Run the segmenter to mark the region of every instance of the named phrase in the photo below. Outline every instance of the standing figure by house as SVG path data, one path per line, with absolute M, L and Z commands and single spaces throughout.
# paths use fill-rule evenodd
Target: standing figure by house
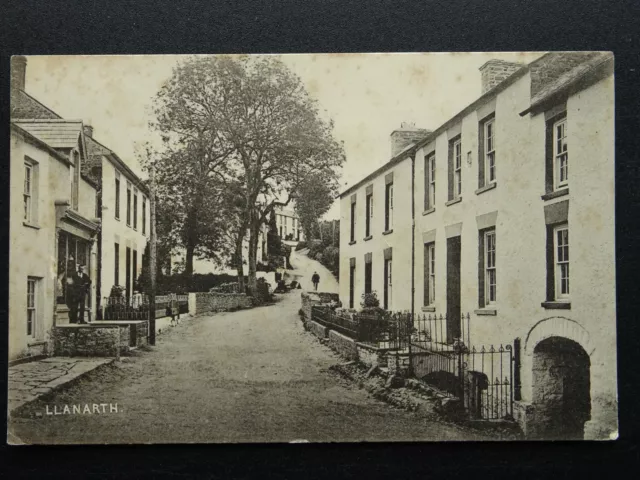
M 75 261 L 71 258 L 67 264 L 67 272 L 64 280 L 65 288 L 65 302 L 69 310 L 69 322 L 73 324 L 78 323 L 78 309 L 81 286 L 81 277 L 79 276 Z
M 78 320 L 80 324 L 89 323 L 85 321 L 84 315 L 85 311 L 86 299 L 89 294 L 91 286 L 91 282 L 90 278 L 88 274 L 88 270 L 86 265 L 80 265 L 78 272 L 78 278 L 79 282 L 78 289 L 78 295 L 79 315 Z
M 314 290 L 316 291 L 318 290 L 318 286 L 320 279 L 320 277 L 318 273 L 316 272 L 315 271 L 312 277 L 312 282 L 314 286 Z

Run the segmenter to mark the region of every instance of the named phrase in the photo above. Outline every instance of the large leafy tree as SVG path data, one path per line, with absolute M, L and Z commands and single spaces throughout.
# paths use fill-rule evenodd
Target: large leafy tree
M 319 227 L 321 218 L 329 211 L 336 197 L 338 185 L 333 178 L 325 179 L 321 178 L 319 174 L 313 174 L 305 178 L 299 187 L 295 207 L 297 213 L 306 238 L 310 240 L 317 237 L 323 238 L 323 230 Z
M 253 293 L 256 285 L 256 259 L 260 226 L 265 223 L 276 206 L 286 206 L 298 193 L 299 187 L 311 176 L 330 182 L 336 177 L 336 170 L 344 160 L 343 147 L 333 139 L 333 123 L 321 118 L 315 101 L 309 96 L 302 83 L 276 56 L 208 56 L 192 58 L 177 66 L 170 80 L 163 86 L 156 99 L 157 127 L 165 135 L 166 143 L 181 149 L 186 144 L 205 156 L 209 171 L 226 180 L 233 179 L 242 184 L 243 206 L 241 224 L 249 230 L 248 287 Z M 245 229 L 239 229 L 239 234 L 244 235 Z

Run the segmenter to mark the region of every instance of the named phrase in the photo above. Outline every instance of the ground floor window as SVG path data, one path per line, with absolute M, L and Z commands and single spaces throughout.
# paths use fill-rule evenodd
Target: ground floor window
M 353 309 L 354 307 L 355 285 L 355 262 L 353 258 L 350 265 L 349 289 L 349 308 Z
M 27 336 L 32 337 L 36 337 L 37 325 L 37 299 L 38 279 L 29 277 L 27 281 Z
M 368 294 L 372 292 L 372 263 L 373 262 L 369 261 L 365 263 L 365 294 Z
M 392 259 L 386 259 L 384 265 L 384 309 L 387 310 L 391 309 L 392 303 Z
M 424 293 L 424 306 L 432 306 L 435 302 L 435 242 L 424 244 L 424 280 L 425 284 Z

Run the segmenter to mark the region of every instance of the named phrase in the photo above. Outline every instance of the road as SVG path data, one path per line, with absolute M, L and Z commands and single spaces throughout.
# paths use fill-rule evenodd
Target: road
M 338 282 L 330 271 L 320 263 L 307 257 L 304 253 L 309 250 L 305 249 L 297 252 L 293 250 L 290 259 L 291 264 L 294 269 L 293 273 L 297 276 L 301 276 L 299 280 L 303 289 L 313 290 L 311 279 L 314 272 L 318 273 L 320 277 L 320 281 L 318 290 L 322 292 L 339 293 Z
M 286 442 L 386 441 L 480 439 L 479 435 L 456 426 L 438 423 L 429 423 L 409 412 L 391 408 L 327 370 L 329 366 L 341 361 L 335 354 L 304 330 L 296 313 L 301 303 L 296 291 L 281 296 L 278 304 L 254 309 L 192 318 L 159 337 L 156 346 L 91 373 L 79 383 L 61 391 L 49 402 L 37 401 L 19 418 L 11 419 L 10 432 L 25 443 L 133 443 Z M 117 413 L 62 415 L 46 415 L 46 410 L 94 403 L 117 404 Z

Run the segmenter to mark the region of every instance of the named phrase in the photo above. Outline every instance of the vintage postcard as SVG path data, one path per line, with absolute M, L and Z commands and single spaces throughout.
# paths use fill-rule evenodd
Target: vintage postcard
M 8 443 L 13 444 L 55 444 L 557 440 L 610 440 L 618 437 L 614 215 L 614 58 L 611 52 L 452 53 L 141 56 L 15 56 L 11 59 Z

